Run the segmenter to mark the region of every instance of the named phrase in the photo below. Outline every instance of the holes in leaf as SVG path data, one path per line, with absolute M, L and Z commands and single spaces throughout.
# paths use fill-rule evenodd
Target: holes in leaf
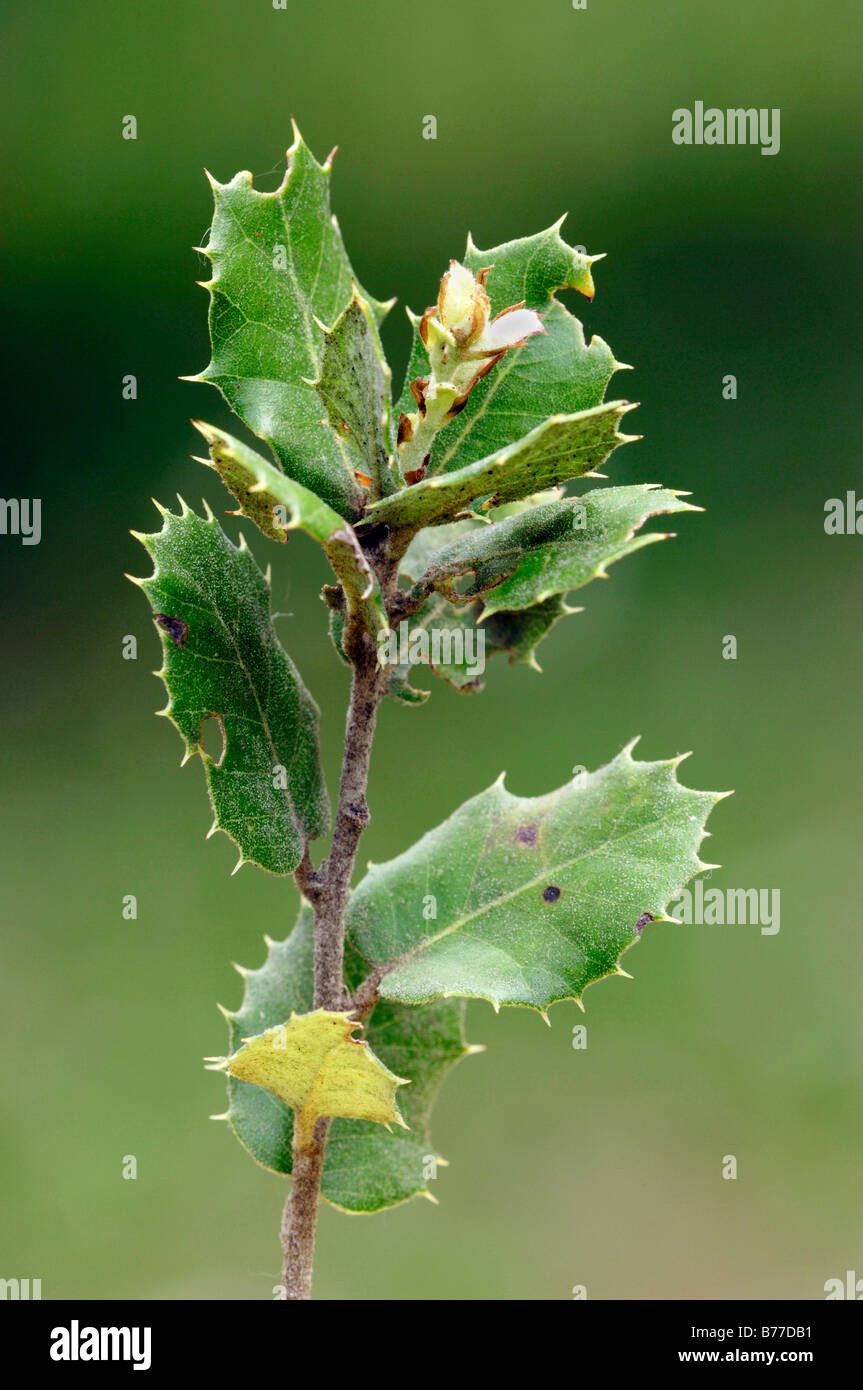
M 221 716 L 213 714 L 204 718 L 201 724 L 199 746 L 204 753 L 210 758 L 216 767 L 221 767 L 227 750 L 227 740 L 226 733 Z

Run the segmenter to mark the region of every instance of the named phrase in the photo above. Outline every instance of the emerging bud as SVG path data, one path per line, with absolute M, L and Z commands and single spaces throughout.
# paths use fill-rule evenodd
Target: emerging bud
M 453 259 L 449 269 L 442 277 L 438 299 L 438 316 L 442 325 L 451 332 L 457 344 L 462 348 L 470 346 L 482 335 L 489 321 L 490 302 L 482 281 L 478 279 L 465 267 Z
M 437 303 L 427 308 L 417 327 L 429 359 L 429 376 L 415 378 L 409 385 L 418 410 L 411 415 L 403 415 L 399 423 L 398 448 L 403 475 L 408 485 L 421 481 L 429 464 L 434 435 L 464 408 L 472 390 L 496 365 L 509 349 L 520 347 L 532 334 L 545 331 L 538 313 L 525 308 L 524 301 L 504 308 L 492 320 L 490 300 L 484 284 L 493 267 L 481 268 L 476 275 L 454 259 L 441 280 Z

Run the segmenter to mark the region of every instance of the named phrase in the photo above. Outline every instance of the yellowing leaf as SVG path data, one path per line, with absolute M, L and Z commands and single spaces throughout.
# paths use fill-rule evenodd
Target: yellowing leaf
M 216 1067 L 238 1078 L 266 1088 L 295 1111 L 297 1136 L 302 1149 L 310 1145 L 316 1120 L 326 1115 L 373 1121 L 386 1125 L 395 1123 L 406 1127 L 395 1100 L 396 1089 L 407 1082 L 390 1071 L 371 1050 L 368 1044 L 351 1036 L 359 1024 L 347 1013 L 320 1010 L 304 1015 L 293 1013 L 287 1023 L 245 1040 L 243 1046 L 229 1058 L 217 1060 Z

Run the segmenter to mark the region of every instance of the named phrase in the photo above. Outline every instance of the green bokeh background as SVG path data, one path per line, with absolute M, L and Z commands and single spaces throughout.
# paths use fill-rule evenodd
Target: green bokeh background
M 222 1082 L 199 1062 L 226 1044 L 215 1000 L 235 1006 L 241 987 L 228 962 L 261 963 L 263 933 L 285 934 L 296 906 L 294 886 L 248 869 L 231 879 L 232 845 L 203 839 L 209 820 L 199 765 L 179 770 L 180 742 L 159 708 L 158 642 L 141 595 L 121 577 L 147 568 L 128 527 L 153 528 L 150 496 L 229 501 L 189 455 L 200 450 L 189 416 L 231 424 L 214 390 L 177 381 L 206 362 L 205 262 L 188 248 L 204 240 L 210 211 L 204 164 L 223 180 L 248 167 L 265 188 L 279 180 L 293 112 L 320 158 L 338 142 L 333 199 L 357 273 L 373 293 L 422 308 L 469 227 L 480 246 L 538 230 L 569 209 L 568 239 L 602 252 L 595 303 L 570 306 L 635 369 L 612 387 L 643 404 L 628 423 L 646 438 L 613 458 L 611 478 L 690 488 L 706 514 L 680 518 L 678 539 L 629 559 L 583 593 L 586 612 L 559 625 L 541 651 L 545 675 L 493 661 L 484 695 L 465 699 L 437 681 L 427 707 L 383 709 L 364 857 L 389 858 L 506 769 L 511 791 L 535 795 L 609 759 L 636 732 L 647 758 L 694 749 L 684 781 L 737 792 L 715 811 L 706 856 L 724 864 L 711 886 L 781 889 L 781 928 L 655 926 L 626 961 L 635 980 L 609 980 L 550 1016 L 470 1006 L 470 1038 L 489 1047 L 454 1071 L 436 1107 L 439 1207 L 420 1201 L 371 1219 L 322 1210 L 315 1294 L 322 1298 L 567 1299 L 583 1283 L 591 1298 L 822 1297 L 825 1279 L 863 1268 L 861 1225 L 860 691 L 863 538 L 824 535 L 824 500 L 863 485 L 854 379 L 859 367 L 859 5 L 763 0 L 695 7 L 690 0 L 478 3 L 270 4 L 270 0 L 10 5 L 3 23 L 4 252 L 4 494 L 43 498 L 42 544 L 3 537 L 2 846 L 4 1036 L 1 1276 L 42 1278 L 44 1297 L 270 1299 L 278 1277 L 282 1180 L 257 1169 L 212 1113 L 223 1109 Z M 257 556 L 272 559 L 280 632 L 320 704 L 327 773 L 334 787 L 347 681 L 327 642 L 318 591 L 326 570 L 305 536 L 280 553 L 252 535 Z M 695 102 L 781 108 L 782 152 L 672 145 L 671 111 Z M 385 332 L 397 379 L 408 343 L 401 307 Z M 124 634 L 138 635 L 140 660 L 120 659 Z M 121 377 L 137 374 L 138 401 L 121 400 Z M 571 1027 L 585 1021 L 589 1048 L 573 1051 Z M 737 1155 L 738 1181 L 721 1180 L 723 1155 Z M 122 116 L 138 117 L 138 141 L 121 139 Z M 125 893 L 138 895 L 138 921 L 120 916 Z M 722 660 L 723 635 L 737 635 L 738 661 Z M 423 115 L 437 115 L 438 140 L 421 139 Z M 724 374 L 738 376 L 739 399 L 722 400 Z M 122 1180 L 125 1154 L 137 1156 L 138 1180 Z

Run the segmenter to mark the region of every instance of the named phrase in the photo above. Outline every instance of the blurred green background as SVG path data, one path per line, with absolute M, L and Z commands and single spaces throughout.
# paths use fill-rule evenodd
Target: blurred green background
M 339 144 L 332 197 L 356 271 L 371 293 L 423 308 L 469 227 L 480 246 L 536 231 L 569 209 L 568 240 L 602 252 L 595 303 L 570 306 L 634 368 L 611 388 L 643 403 L 630 425 L 646 438 L 613 458 L 610 478 L 690 488 L 706 514 L 680 518 L 679 539 L 629 559 L 583 593 L 586 612 L 559 625 L 541 651 L 544 675 L 493 660 L 482 696 L 461 698 L 439 681 L 424 709 L 383 709 L 363 859 L 391 857 L 506 769 L 511 791 L 535 795 L 609 759 L 636 732 L 645 758 L 694 749 L 684 781 L 737 792 L 715 811 L 705 855 L 724 864 L 711 886 L 781 889 L 781 928 L 655 926 L 625 962 L 635 980 L 608 980 L 550 1016 L 470 1005 L 470 1038 L 489 1047 L 451 1074 L 436 1108 L 439 1207 L 420 1201 L 371 1219 L 322 1210 L 316 1286 L 318 1298 L 567 1299 L 578 1283 L 594 1298 L 822 1297 L 825 1279 L 863 1268 L 861 1214 L 860 691 L 863 538 L 824 535 L 824 501 L 863 484 L 859 452 L 859 86 L 860 7 L 841 0 L 820 12 L 801 0 L 695 6 L 688 0 L 514 3 L 269 3 L 54 3 L 8 6 L 2 24 L 4 388 L 4 494 L 43 498 L 42 544 L 3 537 L 3 995 L 2 1277 L 41 1277 L 44 1297 L 269 1299 L 279 1274 L 278 1224 L 285 1183 L 257 1168 L 212 1113 L 223 1109 L 223 1086 L 199 1061 L 226 1044 L 215 1000 L 235 1007 L 242 987 L 228 962 L 261 963 L 264 933 L 284 935 L 296 908 L 294 886 L 247 868 L 233 879 L 230 842 L 203 838 L 210 819 L 197 761 L 181 771 L 177 732 L 159 719 L 158 644 L 142 595 L 121 577 L 148 567 L 128 528 L 153 529 L 151 497 L 230 502 L 189 455 L 201 449 L 188 417 L 231 423 L 213 388 L 177 382 L 206 362 L 206 263 L 189 248 L 204 241 L 211 208 L 203 165 L 223 181 L 247 167 L 264 188 L 279 182 L 293 114 L 318 157 Z M 253 535 L 255 554 L 272 562 L 280 633 L 321 705 L 327 776 L 335 783 L 347 681 L 327 642 L 318 591 L 326 570 L 305 536 L 280 553 Z M 781 108 L 781 152 L 672 145 L 671 111 L 694 103 Z M 397 381 L 408 344 L 401 306 L 385 331 Z M 123 635 L 138 635 L 140 660 L 121 660 Z M 121 898 L 138 895 L 138 921 L 122 920 Z M 588 1050 L 572 1050 L 571 1028 L 587 1023 Z M 737 1155 L 738 1181 L 722 1181 L 723 1155 Z M 137 375 L 138 400 L 121 399 L 121 377 Z M 723 635 L 737 635 L 738 661 L 722 660 Z M 724 374 L 738 376 L 738 400 L 721 399 Z M 123 115 L 137 116 L 138 141 L 121 139 Z M 438 117 L 437 141 L 420 138 L 424 115 Z M 137 1156 L 138 1180 L 122 1180 L 125 1154 Z

